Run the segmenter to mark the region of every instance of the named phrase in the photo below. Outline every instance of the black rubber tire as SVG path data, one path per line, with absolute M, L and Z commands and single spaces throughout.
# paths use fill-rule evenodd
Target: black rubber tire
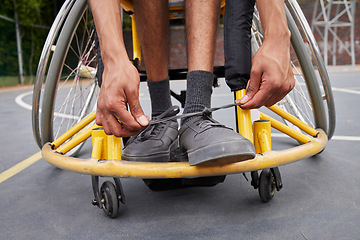
M 103 210 L 110 218 L 116 218 L 118 215 L 119 208 L 119 204 L 118 195 L 115 187 L 113 183 L 109 181 L 105 181 L 102 185 L 100 191 Z
M 263 169 L 261 173 L 259 179 L 259 187 L 258 189 L 260 197 L 263 202 L 269 202 L 273 197 L 275 195 L 276 185 L 274 176 L 271 170 L 269 169 Z

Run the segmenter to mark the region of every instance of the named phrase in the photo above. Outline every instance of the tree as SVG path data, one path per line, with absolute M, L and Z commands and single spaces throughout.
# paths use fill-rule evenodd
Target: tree
M 13 49 L 16 45 L 14 40 L 17 32 L 17 51 L 20 55 L 18 63 L 21 83 L 23 83 L 21 77 L 23 69 L 22 64 L 22 55 L 25 56 L 24 60 L 28 66 L 27 75 L 33 75 L 34 64 L 36 67 L 37 61 L 33 61 L 40 56 L 42 45 L 46 37 L 47 30 L 44 30 L 45 26 L 52 22 L 54 17 L 53 6 L 53 2 L 44 0 L 4 0 L 0 9 L 0 14 L 6 18 L 11 20 L 12 19 L 15 24 L 16 28 L 9 29 L 9 27 L 5 27 L 6 33 L 1 35 L 0 43 L 5 43 L 6 47 L 0 47 L 0 54 L 1 58 L 5 56 L 4 60 L 0 60 L 0 70 L 10 71 L 5 74 L 13 74 L 13 67 L 7 67 L 10 65 L 14 65 L 16 61 L 14 63 Z

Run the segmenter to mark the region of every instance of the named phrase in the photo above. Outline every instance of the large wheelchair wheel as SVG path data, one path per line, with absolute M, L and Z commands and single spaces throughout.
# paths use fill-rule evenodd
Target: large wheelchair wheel
M 325 119 L 328 128 L 323 130 L 327 133 L 328 140 L 330 140 L 334 134 L 336 123 L 335 105 L 331 85 L 330 80 L 319 48 L 316 42 L 315 38 L 307 21 L 297 1 L 295 0 L 287 0 L 287 4 L 289 7 L 290 11 L 287 10 L 287 15 L 292 15 L 294 21 L 291 23 L 294 27 L 299 25 L 300 33 L 296 38 L 298 42 L 302 39 L 306 40 L 301 42 L 306 44 L 307 49 L 309 49 L 307 57 L 311 56 L 311 60 L 315 69 L 317 73 L 317 77 L 313 82 L 319 86 L 320 86 L 321 95 L 321 99 L 317 99 L 324 105 L 325 113 Z M 307 88 L 312 87 L 308 85 Z
M 75 1 L 76 0 L 66 0 L 63 4 L 56 17 L 50 29 L 42 50 L 42 52 L 39 60 L 33 92 L 32 105 L 32 127 L 35 140 L 40 149 L 45 142 L 41 141 L 40 130 L 40 115 L 41 113 L 40 108 L 40 104 L 42 101 L 41 94 L 43 90 L 43 84 L 45 81 L 45 77 L 47 74 L 48 68 L 48 64 L 51 58 L 52 54 L 54 50 L 54 44 L 57 39 L 64 22 Z
M 56 43 L 53 47 L 55 50 L 52 56 L 45 83 L 41 105 L 40 124 L 40 133 L 41 143 L 51 142 L 78 122 L 85 117 L 92 111 L 95 110 L 97 97 L 99 90 L 96 77 L 96 51 L 94 45 L 94 32 L 91 14 L 88 9 L 86 0 L 78 0 L 73 5 L 63 25 Z M 75 155 L 82 148 L 82 143 L 68 154 Z
M 294 88 L 284 99 L 277 103 L 277 105 L 313 128 L 321 128 L 326 132 L 329 139 L 332 137 L 335 127 L 335 111 L 333 97 L 330 84 L 330 81 L 323 62 L 312 33 L 307 31 L 306 26 L 308 26 L 306 19 L 298 17 L 303 13 L 300 11 L 290 11 L 286 7 L 286 13 L 289 29 L 291 33 L 291 60 L 296 84 Z M 256 9 L 254 15 L 252 31 L 252 50 L 254 54 L 262 43 L 263 38 L 259 15 Z M 298 3 L 289 0 L 291 6 Z M 295 23 L 295 19 L 300 19 L 300 24 Z M 284 120 L 290 126 L 296 128 L 294 125 Z M 307 49 L 311 49 L 314 54 L 310 54 Z

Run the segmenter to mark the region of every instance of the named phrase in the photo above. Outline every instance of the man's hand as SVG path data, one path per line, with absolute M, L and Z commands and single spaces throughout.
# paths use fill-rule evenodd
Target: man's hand
M 97 104 L 96 120 L 96 124 L 103 126 L 105 133 L 110 135 L 114 135 L 118 137 L 126 137 L 134 135 L 148 124 L 148 117 L 144 115 L 144 113 L 140 105 L 139 98 L 139 87 L 140 81 L 137 69 L 129 61 L 125 64 L 109 65 L 105 68 L 103 75 L 103 80 Z M 126 109 L 126 102 L 128 104 L 130 112 Z
M 295 84 L 295 81 L 290 62 L 290 54 L 289 52 L 290 48 L 286 42 L 283 46 L 279 42 L 265 41 L 253 58 L 253 65 L 251 70 L 250 79 L 248 83 L 245 96 L 240 100 L 235 101 L 242 103 L 242 108 L 247 109 L 259 108 L 264 105 L 267 106 L 272 106 L 288 94 L 293 88 Z
M 127 137 L 135 134 L 142 129 L 148 124 L 148 117 L 145 116 L 139 102 L 139 87 L 140 81 L 137 69 L 133 65 L 129 60 L 123 40 L 121 14 L 121 8 L 120 1 L 116 0 L 101 1 L 89 0 L 100 43 L 101 53 L 105 69 L 102 78 L 102 84 L 98 98 L 96 116 L 96 124 L 103 126 L 105 133 L 110 135 L 114 135 L 118 137 Z M 131 111 L 127 111 L 126 103 Z
M 290 33 L 287 26 L 284 1 L 282 0 L 274 0 L 270 1 L 266 0 L 256 0 L 263 30 L 264 39 L 263 43 L 253 58 L 250 79 L 248 83 L 245 96 L 240 100 L 235 101 L 242 103 L 242 108 L 247 109 L 258 108 L 264 105 L 269 106 L 273 105 L 284 97 L 293 89 L 295 82 L 290 61 Z

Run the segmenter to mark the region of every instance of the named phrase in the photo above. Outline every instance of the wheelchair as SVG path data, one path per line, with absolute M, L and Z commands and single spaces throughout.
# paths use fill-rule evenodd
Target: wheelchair
M 294 89 L 282 100 L 275 105 L 268 108 L 271 114 L 264 113 L 263 108 L 259 110 L 244 110 L 235 105 L 235 115 L 237 131 L 253 142 L 257 154 L 255 159 L 221 166 L 191 166 L 185 161 L 172 161 L 165 163 L 128 162 L 121 160 L 121 139 L 113 136 L 108 136 L 95 123 L 96 102 L 99 91 L 98 77 L 99 67 L 95 45 L 95 32 L 91 14 L 86 0 L 66 0 L 60 10 L 48 34 L 39 62 L 33 94 L 32 124 L 35 141 L 42 151 L 43 158 L 51 164 L 62 169 L 91 175 L 94 194 L 93 204 L 104 210 L 106 214 L 112 218 L 117 217 L 120 203 L 125 203 L 125 197 L 120 178 L 127 177 L 141 178 L 153 190 L 160 190 L 168 185 L 174 184 L 179 186 L 187 183 L 204 186 L 212 186 L 222 181 L 225 175 L 251 172 L 251 185 L 258 190 L 262 201 L 267 202 L 273 198 L 274 194 L 282 188 L 282 182 L 278 166 L 291 163 L 320 153 L 334 134 L 335 127 L 335 107 L 329 78 L 318 47 L 314 37 L 298 3 L 294 0 L 285 0 L 288 27 L 291 33 L 291 56 L 293 71 L 296 83 Z M 272 150 L 271 127 L 298 141 L 299 146 L 281 150 Z M 263 39 L 259 15 L 255 7 L 253 18 L 251 46 L 253 55 L 261 44 Z M 132 19 L 133 62 L 137 67 L 141 59 L 141 53 L 134 20 Z M 183 17 L 183 1 L 169 0 L 170 18 L 174 19 Z M 76 158 L 86 140 L 91 137 L 93 149 L 89 159 Z M 169 69 L 170 79 L 185 79 L 187 69 Z M 132 2 L 123 0 L 122 7 L 126 14 L 133 14 Z M 224 67 L 214 67 L 215 77 L 224 77 Z M 172 91 L 172 96 L 184 104 L 184 90 L 179 95 Z M 114 182 L 106 181 L 100 186 L 99 177 L 113 177 Z M 239 99 L 245 94 L 245 90 L 235 91 L 234 97 Z M 138 70 L 142 80 L 147 79 L 143 72 Z M 222 13 L 223 15 L 225 2 L 221 2 Z M 215 87 L 218 79 L 214 79 Z

